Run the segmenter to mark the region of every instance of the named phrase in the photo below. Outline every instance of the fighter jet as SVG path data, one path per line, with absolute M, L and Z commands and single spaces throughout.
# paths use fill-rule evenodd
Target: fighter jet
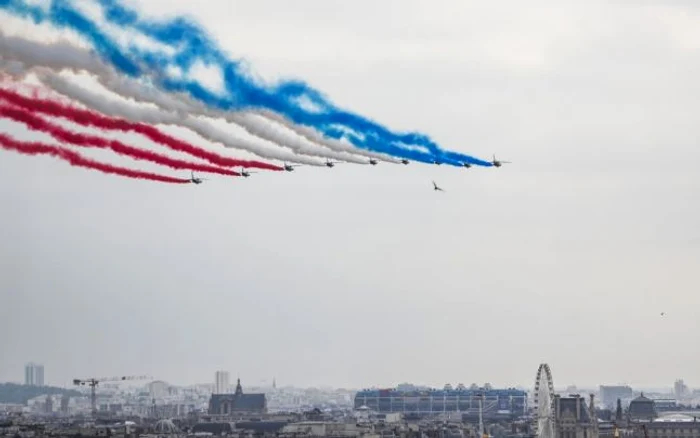
M 301 165 L 289 165 L 285 163 L 284 162 L 284 166 L 283 166 L 285 171 L 290 172 L 294 171 L 295 166 L 296 167 L 298 167 Z
M 338 161 L 333 161 L 327 160 L 325 164 L 327 167 L 332 168 L 336 165 L 334 164 L 339 164 L 342 162 Z
M 241 176 L 245 177 L 246 178 L 250 177 L 252 173 L 258 173 L 256 172 L 252 172 L 246 171 L 245 167 L 241 168 Z
M 378 164 L 378 160 L 371 158 L 370 157 L 369 164 L 373 165 L 377 165 Z
M 401 159 L 401 163 L 405 165 L 408 165 L 409 164 L 409 160 L 405 159 Z
M 438 186 L 435 182 L 436 181 L 432 181 L 434 188 L 435 191 L 443 191 L 444 193 L 444 190 Z
M 471 168 L 472 166 L 473 165 L 467 162 L 463 162 L 465 163 L 462 163 L 462 166 L 466 168 Z
M 501 161 L 496 159 L 496 158 L 494 153 L 492 162 L 493 166 L 497 167 L 501 167 L 503 165 L 501 164 L 511 163 L 508 161 Z
M 207 179 L 202 178 L 198 178 L 194 177 L 193 171 L 191 171 L 191 175 L 190 182 L 196 184 L 200 184 Z

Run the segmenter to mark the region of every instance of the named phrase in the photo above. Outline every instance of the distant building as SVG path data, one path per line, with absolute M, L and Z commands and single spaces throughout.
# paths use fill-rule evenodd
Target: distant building
M 685 398 L 690 392 L 688 387 L 687 387 L 682 379 L 681 379 L 674 381 L 674 394 L 676 398 L 676 399 L 681 400 Z
M 226 371 L 215 371 L 215 375 L 214 394 L 225 394 L 229 392 L 229 373 Z
M 631 400 L 635 396 L 632 388 L 626 385 L 610 386 L 602 385 L 599 387 L 601 406 L 609 409 L 614 407 L 618 398 L 624 401 Z
M 61 399 L 60 405 L 60 409 L 61 413 L 66 414 L 70 413 L 69 412 L 70 398 L 71 397 L 66 394 L 64 394 Z
M 38 364 L 30 363 L 25 366 L 25 385 L 38 386 L 44 386 L 44 366 Z
M 658 416 L 655 405 L 654 400 L 647 398 L 642 394 L 630 402 L 628 413 L 628 422 L 650 422 L 656 419 Z
M 364 390 L 356 393 L 354 403 L 355 409 L 366 407 L 373 411 L 380 413 L 398 412 L 405 413 L 425 414 L 447 412 L 460 412 L 470 415 L 478 415 L 480 402 L 483 395 L 483 412 L 484 418 L 493 418 L 515 416 L 524 416 L 527 412 L 527 392 L 514 389 L 479 389 L 475 390 L 462 388 L 448 390 L 442 389 L 408 390 L 390 389 Z
M 586 405 L 586 399 L 578 395 L 574 395 L 569 397 L 554 396 L 555 438 L 598 438 L 598 427 L 597 420 L 591 412 L 593 403 L 591 399 L 591 407 Z
M 160 399 L 164 397 L 168 394 L 169 386 L 166 382 L 158 380 L 152 382 L 147 385 L 149 396 L 153 399 Z
M 645 424 L 648 432 L 649 438 L 700 438 L 700 422 L 698 418 L 680 414 L 675 415 L 671 415 L 659 418 L 650 423 Z M 643 435 L 635 431 L 634 438 L 638 436 L 643 437 Z
M 657 412 L 666 411 L 676 411 L 679 409 L 678 405 L 678 401 L 675 399 L 654 399 L 654 404 L 656 408 Z
M 265 413 L 267 410 L 267 402 L 265 394 L 244 394 L 240 381 L 238 378 L 236 389 L 234 394 L 212 394 L 209 404 L 209 415 L 229 416 L 238 413 Z

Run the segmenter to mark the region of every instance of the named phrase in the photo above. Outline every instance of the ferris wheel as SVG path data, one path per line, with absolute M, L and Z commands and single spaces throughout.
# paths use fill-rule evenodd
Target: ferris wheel
M 548 364 L 544 363 L 539 366 L 537 373 L 535 382 L 534 399 L 536 411 L 536 432 L 537 438 L 554 438 L 554 418 L 553 411 L 554 389 L 551 371 Z

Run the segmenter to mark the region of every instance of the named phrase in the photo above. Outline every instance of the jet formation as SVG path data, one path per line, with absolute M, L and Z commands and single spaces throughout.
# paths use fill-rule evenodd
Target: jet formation
M 497 160 L 494 153 L 491 163 L 494 167 L 502 167 L 503 164 L 510 164 L 510 161 Z M 287 172 L 292 172 L 297 167 L 303 166 L 300 164 L 287 164 L 286 161 L 283 165 L 283 170 Z M 207 179 L 205 178 L 195 177 L 192 171 L 189 179 L 190 183 L 197 184 L 201 184 Z M 241 167 L 240 176 L 248 178 L 253 174 L 259 172 L 254 172 L 248 171 L 245 167 Z M 343 164 L 339 161 L 326 160 L 324 165 L 329 168 L 333 168 L 337 164 Z M 434 191 L 444 192 L 445 190 L 439 186 L 435 181 L 432 181 Z M 375 166 L 379 164 L 379 160 L 372 158 L 369 159 L 369 164 Z M 465 168 L 470 168 L 474 165 L 468 162 L 464 162 L 460 165 Z M 439 160 L 434 160 L 433 164 L 440 166 L 444 163 Z M 405 165 L 409 165 L 409 160 L 405 159 L 401 159 L 400 162 Z

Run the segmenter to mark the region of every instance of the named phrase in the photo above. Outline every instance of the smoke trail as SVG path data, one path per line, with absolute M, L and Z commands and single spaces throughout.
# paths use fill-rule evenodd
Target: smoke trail
M 314 158 L 301 156 L 285 149 L 273 148 L 268 148 L 256 142 L 245 139 L 232 139 L 231 134 L 220 130 L 203 120 L 181 113 L 176 113 L 164 111 L 158 108 L 146 107 L 139 107 L 123 102 L 107 99 L 55 74 L 43 73 L 38 75 L 42 82 L 59 93 L 77 101 L 104 114 L 154 124 L 164 124 L 181 126 L 188 128 L 207 140 L 222 144 L 227 147 L 246 150 L 265 158 L 319 166 L 323 163 Z
M 76 72 L 87 71 L 99 76 L 115 74 L 113 67 L 107 65 L 102 61 L 91 51 L 78 47 L 71 43 L 63 40 L 45 44 L 18 37 L 5 35 L 0 28 L 0 53 L 3 58 L 16 60 L 30 66 L 44 66 L 56 70 L 66 69 Z
M 147 65 L 154 71 L 162 71 L 163 66 L 177 66 L 186 71 L 197 61 L 204 60 L 217 64 L 223 74 L 228 98 L 219 98 L 196 83 L 188 80 L 160 77 L 158 84 L 171 91 L 184 91 L 201 101 L 223 110 L 240 109 L 250 107 L 263 107 L 281 113 L 294 122 L 311 126 L 327 134 L 338 124 L 359 135 L 348 137 L 359 147 L 393 155 L 406 149 L 401 145 L 416 145 L 428 148 L 432 157 L 448 164 L 459 165 L 465 162 L 481 165 L 491 164 L 464 154 L 443 150 L 426 135 L 415 133 L 397 134 L 369 119 L 337 108 L 320 93 L 301 81 L 283 82 L 273 87 L 266 87 L 256 84 L 244 75 L 238 62 L 230 61 L 198 27 L 193 25 L 182 26 L 186 21 L 181 19 L 176 22 L 154 25 L 139 25 L 141 32 L 158 41 L 170 46 L 179 46 L 179 52 L 172 56 L 149 52 L 135 47 L 130 47 L 125 51 L 143 65 Z M 5 0 L 0 6 L 22 15 L 31 17 L 36 21 L 50 20 L 54 24 L 72 29 L 90 41 L 99 53 L 110 61 L 117 69 L 130 76 L 142 75 L 145 70 L 127 56 L 119 47 L 78 11 L 63 2 L 53 2 L 48 13 L 38 17 L 29 11 L 30 7 L 20 0 Z M 107 7 L 107 19 L 126 27 L 132 27 L 141 21 L 136 13 L 122 7 L 116 2 L 102 4 Z M 410 150 L 398 156 L 425 161 L 422 153 L 414 157 Z M 316 107 L 317 111 L 306 110 L 300 103 L 301 99 L 310 102 Z
M 97 170 L 104 173 L 117 175 L 135 179 L 141 179 L 167 183 L 184 184 L 191 182 L 187 179 L 177 178 L 152 173 L 134 170 L 102 163 L 85 157 L 74 151 L 38 142 L 30 142 L 20 141 L 13 138 L 4 133 L 0 133 L 0 146 L 4 149 L 17 152 L 28 155 L 40 155 L 38 154 L 50 155 L 68 162 L 73 166 Z
M 89 52 L 64 43 L 43 44 L 25 40 L 20 38 L 3 36 L 0 30 L 0 48 L 4 57 L 24 63 L 28 68 L 38 68 L 37 74 L 42 81 L 56 91 L 103 113 L 131 120 L 182 126 L 190 129 L 209 141 L 220 143 L 229 148 L 243 149 L 265 158 L 317 166 L 324 165 L 320 161 L 299 156 L 288 151 L 267 148 L 257 143 L 243 139 L 233 139 L 229 133 L 222 132 L 206 122 L 191 116 L 191 107 L 156 90 L 149 89 L 131 79 L 123 78 L 115 74 L 112 69 L 93 57 Z M 121 102 L 107 101 L 103 97 L 89 91 L 57 75 L 42 70 L 42 66 L 57 70 L 67 69 L 76 72 L 85 71 L 95 74 L 102 85 L 114 93 L 142 102 L 154 104 L 169 111 L 168 113 L 150 108 L 141 108 Z M 15 64 L 14 71 L 18 77 L 18 68 Z M 60 55 L 64 50 L 66 55 Z
M 107 20 L 124 28 L 129 27 L 159 42 L 178 48 L 179 53 L 174 60 L 175 64 L 185 70 L 190 68 L 196 61 L 220 65 L 226 76 L 229 92 L 235 96 L 238 87 L 246 87 L 254 91 L 249 92 L 251 96 L 260 95 L 260 99 L 266 99 L 264 89 L 251 82 L 241 74 L 239 62 L 229 60 L 226 55 L 198 24 L 181 16 L 168 22 L 157 21 L 141 18 L 137 12 L 121 5 L 119 1 L 109 0 L 97 0 L 102 6 Z M 282 98 L 292 111 L 302 109 L 294 106 L 294 100 L 305 99 L 328 113 L 324 116 L 317 114 L 300 114 L 300 118 L 308 118 L 309 123 L 296 119 L 297 123 L 308 124 L 321 123 L 326 126 L 334 124 L 344 124 L 349 128 L 365 135 L 376 136 L 376 140 L 396 143 L 413 144 L 425 147 L 441 161 L 454 161 L 458 164 L 465 162 L 478 165 L 490 166 L 491 163 L 460 153 L 443 150 L 426 135 L 417 133 L 395 134 L 372 120 L 346 112 L 337 108 L 320 93 L 301 81 L 281 82 L 270 91 Z M 270 108 L 284 114 L 282 108 Z M 355 143 L 362 143 L 361 139 L 354 137 Z M 315 117 L 319 117 L 317 122 L 311 121 Z M 255 102 L 250 102 L 252 106 L 257 106 Z M 323 129 L 327 134 L 329 129 Z
M 101 84 L 116 94 L 131 98 L 139 102 L 153 104 L 170 112 L 176 112 L 183 120 L 195 114 L 216 118 L 220 117 L 229 122 L 237 124 L 253 135 L 275 143 L 287 146 L 300 153 L 365 163 L 356 158 L 316 153 L 317 149 L 306 146 L 296 138 L 286 135 L 238 113 L 208 108 L 200 102 L 185 95 L 177 97 L 143 85 L 135 80 L 116 75 L 111 67 L 106 66 L 87 51 L 65 43 L 43 44 L 14 37 L 3 36 L 0 31 L 0 45 L 5 57 L 24 62 L 30 67 L 39 67 L 46 66 L 56 70 L 66 69 L 76 72 L 83 70 L 96 75 Z M 270 111 L 261 110 L 257 113 L 296 132 L 310 141 L 336 151 L 363 155 L 390 161 L 391 159 L 379 154 L 354 147 L 333 139 L 325 139 L 310 128 L 295 125 Z M 117 115 L 135 120 L 121 111 L 117 114 L 109 112 L 105 107 L 106 103 L 103 98 L 77 88 L 63 78 L 51 77 L 44 80 L 59 92 L 94 108 L 98 105 L 101 112 Z M 430 154 L 412 152 L 407 158 L 429 163 L 434 160 Z M 388 144 L 384 149 L 397 155 L 407 157 L 401 149 Z M 228 138 L 220 135 L 207 136 L 206 132 L 197 131 L 193 126 L 187 126 L 209 140 Z M 168 119 L 149 119 L 151 123 L 178 124 L 172 116 Z M 260 156 L 294 162 L 294 156 L 280 157 L 272 157 L 255 152 Z M 141 111 L 138 116 L 138 121 L 149 117 Z M 304 164 L 322 164 L 305 160 Z M 120 109 L 125 110 L 131 105 L 122 105 Z
M 292 123 L 282 116 L 269 110 L 253 110 L 252 112 L 284 126 L 311 142 L 326 146 L 331 149 L 341 151 L 362 155 L 384 161 L 396 163 L 401 161 L 389 156 L 359 149 L 349 144 L 344 143 L 333 138 L 325 138 L 316 131 L 306 126 Z
M 339 152 L 320 146 L 320 147 L 309 145 L 298 137 L 294 137 L 281 132 L 269 123 L 265 122 L 262 118 L 251 114 L 247 114 L 239 112 L 227 114 L 226 120 L 237 124 L 245 129 L 252 134 L 278 144 L 288 147 L 293 150 L 298 154 L 317 156 L 332 159 L 337 159 L 358 164 L 368 164 L 365 160 L 345 152 Z
M 181 141 L 161 132 L 152 126 L 141 123 L 135 123 L 120 119 L 109 118 L 91 111 L 76 108 L 48 99 L 28 98 L 12 91 L 0 88 L 0 98 L 18 106 L 55 117 L 60 117 L 68 119 L 78 124 L 104 129 L 136 132 L 155 142 L 169 147 L 174 150 L 187 153 L 195 157 L 204 159 L 216 165 L 221 166 L 251 167 L 272 170 L 282 170 L 281 167 L 255 161 L 232 159 L 214 154 Z
M 119 154 L 142 160 L 148 161 L 180 170 L 184 169 L 230 176 L 239 176 L 239 174 L 230 170 L 208 165 L 195 163 L 173 158 L 150 151 L 147 151 L 130 146 L 116 140 L 111 140 L 91 135 L 72 132 L 57 125 L 53 124 L 38 116 L 26 110 L 10 107 L 6 105 L 0 105 L 0 117 L 8 118 L 25 125 L 31 129 L 47 133 L 57 140 L 78 146 L 108 148 Z
M 198 60 L 210 64 L 219 64 L 226 80 L 227 89 L 232 96 L 236 96 L 248 106 L 269 105 L 271 110 L 283 113 L 287 112 L 296 113 L 298 117 L 290 117 L 298 123 L 305 123 L 298 118 L 304 118 L 312 124 L 319 123 L 326 125 L 335 124 L 342 124 L 353 130 L 366 134 L 379 136 L 377 140 L 425 146 L 437 154 L 442 154 L 441 149 L 425 135 L 415 133 L 395 134 L 377 123 L 361 116 L 349 113 L 338 109 L 319 92 L 300 81 L 283 82 L 269 90 L 254 83 L 242 74 L 240 63 L 229 59 L 210 37 L 206 35 L 203 29 L 192 21 L 179 17 L 169 22 L 160 22 L 140 18 L 138 13 L 121 5 L 119 1 L 109 0 L 98 0 L 102 6 L 107 20 L 124 28 L 129 27 L 145 35 L 169 46 L 178 48 L 178 55 L 170 60 L 158 55 L 151 59 L 158 62 L 171 61 L 187 72 Z M 327 114 L 315 114 L 305 111 L 293 102 L 304 98 L 318 108 L 325 110 Z M 148 54 L 133 48 L 130 54 L 142 57 Z
M 175 97 L 155 89 L 147 88 L 133 80 L 112 76 L 101 75 L 97 78 L 103 86 L 116 94 L 131 98 L 138 102 L 153 104 L 167 111 L 172 112 L 205 116 L 213 118 L 221 118 L 242 127 L 250 134 L 279 145 L 288 147 L 298 154 L 336 159 L 362 164 L 367 162 L 356 157 L 356 155 L 362 155 L 387 161 L 393 161 L 389 157 L 366 151 L 338 142 L 323 141 L 322 137 L 311 130 L 307 128 L 309 132 L 316 134 L 315 140 L 308 132 L 301 131 L 292 124 L 288 123 L 280 123 L 278 119 L 272 119 L 269 114 L 257 113 L 270 120 L 278 123 L 305 138 L 303 139 L 287 134 L 278 130 L 273 126 L 256 119 L 249 114 L 238 112 L 217 111 L 206 107 L 197 101 L 185 95 Z
M 154 124 L 178 125 L 188 128 L 207 140 L 222 144 L 226 147 L 246 150 L 264 158 L 293 162 L 320 167 L 323 163 L 318 160 L 299 156 L 286 150 L 271 149 L 255 142 L 244 139 L 234 139 L 231 134 L 223 132 L 205 121 L 189 116 L 190 107 L 155 90 L 151 90 L 132 80 L 123 78 L 115 74 L 111 67 L 106 66 L 87 51 L 66 43 L 43 44 L 15 37 L 4 36 L 0 30 L 0 52 L 4 58 L 24 63 L 29 68 L 40 68 L 36 73 L 43 82 L 58 92 L 100 112 L 134 121 L 143 121 Z M 76 72 L 85 71 L 96 75 L 103 86 L 115 93 L 142 102 L 153 103 L 160 107 L 169 109 L 176 114 L 168 113 L 151 108 L 136 107 L 122 102 L 108 101 L 101 96 L 84 89 L 57 75 L 42 70 L 41 66 L 56 70 L 66 69 Z M 15 76 L 19 76 L 19 69 L 16 64 L 13 69 Z M 236 166 L 245 165 L 237 162 Z

